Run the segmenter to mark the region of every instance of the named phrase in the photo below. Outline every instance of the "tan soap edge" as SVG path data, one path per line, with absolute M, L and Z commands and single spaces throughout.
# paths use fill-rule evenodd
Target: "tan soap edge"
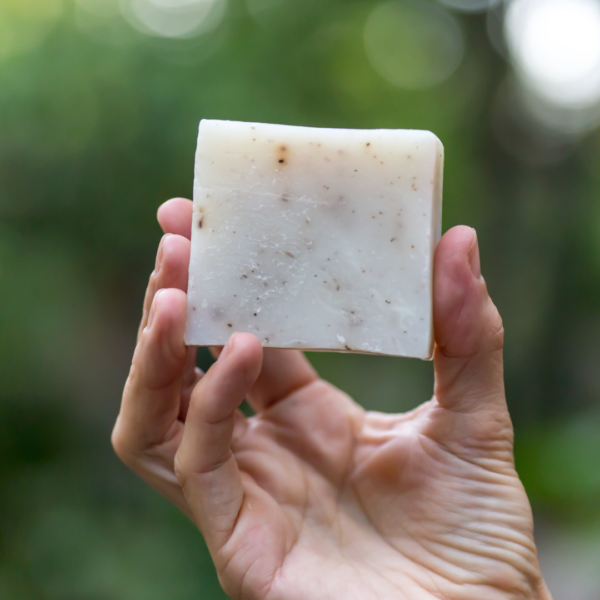
M 434 180 L 436 184 L 434 190 L 431 230 L 432 231 L 431 242 L 431 255 L 432 259 L 430 273 L 431 305 L 431 323 L 428 355 L 421 360 L 432 360 L 435 346 L 435 332 L 433 308 L 434 300 L 433 295 L 434 291 L 433 284 L 433 277 L 435 265 L 435 252 L 438 244 L 441 238 L 442 228 L 443 181 L 443 177 L 445 150 L 443 144 L 435 134 L 431 134 L 435 137 L 438 149 L 434 170 Z
M 385 352 L 375 352 L 357 349 L 348 350 L 336 348 L 327 348 L 323 347 L 317 348 L 275 345 L 267 344 L 260 342 L 264 349 L 297 350 L 303 352 L 334 352 L 340 354 L 359 354 L 377 356 L 388 356 L 402 358 L 411 358 L 421 360 L 431 360 L 433 357 L 433 349 L 429 355 L 420 356 L 403 354 L 392 354 Z M 186 346 L 196 348 L 223 347 L 227 342 L 227 340 L 216 343 L 209 343 L 198 345 L 189 343 L 184 335 L 184 342 Z M 238 332 L 232 331 L 232 335 L 235 333 L 253 333 L 240 331 Z

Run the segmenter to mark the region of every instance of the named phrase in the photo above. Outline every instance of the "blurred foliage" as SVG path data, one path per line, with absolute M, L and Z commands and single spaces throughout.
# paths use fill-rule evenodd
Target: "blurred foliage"
M 564 160 L 545 166 L 519 159 L 504 148 L 513 131 L 495 112 L 509 67 L 490 45 L 483 15 L 456 18 L 464 37 L 465 57 L 453 76 L 430 90 L 406 91 L 388 84 L 372 67 L 363 48 L 363 29 L 376 0 L 231 1 L 224 22 L 201 37 L 177 40 L 143 36 L 119 17 L 117 0 L 2 0 L 0 12 L 0 357 L 0 597 L 52 599 L 222 598 L 203 540 L 181 515 L 124 469 L 113 455 L 108 440 L 131 357 L 143 293 L 160 235 L 154 212 L 166 198 L 191 195 L 197 124 L 202 117 L 335 127 L 420 128 L 433 130 L 446 145 L 444 229 L 463 222 L 478 228 L 484 274 L 506 323 L 506 385 L 517 432 L 517 466 L 535 505 L 562 519 L 591 518 L 600 501 L 598 379 L 595 368 L 600 360 L 600 137 L 597 133 L 576 144 L 565 143 Z M 380 357 L 315 354 L 310 357 L 323 375 L 371 409 L 390 411 L 408 410 L 432 395 L 432 364 Z M 522 149 L 538 148 L 522 131 L 510 139 Z

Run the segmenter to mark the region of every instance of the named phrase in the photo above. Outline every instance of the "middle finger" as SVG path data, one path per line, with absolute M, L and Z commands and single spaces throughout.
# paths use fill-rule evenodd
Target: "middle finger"
M 162 238 L 158 249 L 155 268 L 150 277 L 144 301 L 142 318 L 138 333 L 138 341 L 148 321 L 148 316 L 156 293 L 159 289 L 174 288 L 187 292 L 188 282 L 188 273 L 191 245 L 190 240 L 182 236 L 167 233 Z

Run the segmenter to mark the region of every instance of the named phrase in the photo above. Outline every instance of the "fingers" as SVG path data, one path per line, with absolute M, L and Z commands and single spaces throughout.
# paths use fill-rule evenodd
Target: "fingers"
M 149 313 L 156 291 L 160 289 L 173 288 L 186 292 L 188 283 L 188 273 L 191 245 L 189 240 L 179 235 L 165 234 L 161 240 L 157 254 L 155 268 L 150 278 L 143 306 L 143 314 L 138 333 L 138 340 L 147 323 Z
M 185 422 L 190 399 L 194 388 L 203 375 L 203 373 L 200 369 L 196 367 L 196 357 L 197 353 L 195 347 L 188 347 L 187 352 L 187 358 L 183 373 L 181 394 L 180 397 L 180 405 L 179 420 Z
M 295 350 L 271 348 L 263 348 L 262 370 L 257 380 L 248 393 L 247 398 L 248 402 L 255 412 L 263 412 L 273 405 L 287 398 L 295 392 L 319 379 L 318 375 L 308 360 L 302 352 Z M 210 349 L 213 358 L 218 358 L 221 352 L 221 347 L 214 347 Z
M 452 229 L 444 235 L 436 250 L 434 273 L 434 322 L 436 335 L 435 366 L 436 379 L 435 396 L 441 406 L 460 412 L 476 411 L 492 407 L 505 411 L 502 352 L 503 342 L 503 330 L 501 318 L 488 293 L 486 285 L 481 275 L 478 244 L 475 230 L 461 225 Z
M 192 201 L 181 198 L 175 198 L 164 203 L 158 210 L 157 217 L 160 225 L 164 232 L 178 235 L 191 239 L 191 230 L 193 206 Z
M 155 294 L 148 322 L 142 333 L 134 355 L 131 370 L 125 386 L 120 413 L 113 431 L 112 442 L 118 456 L 128 465 L 134 467 L 136 457 L 148 449 L 172 438 L 180 409 L 180 395 L 183 371 L 188 355 L 183 339 L 186 316 L 186 296 L 182 290 L 166 289 Z
M 264 353 L 262 370 L 256 382 L 252 387 L 248 395 L 248 402 L 257 413 L 265 410 L 277 402 L 286 398 L 296 391 L 310 384 L 318 379 L 318 375 L 304 355 L 300 351 L 270 348 L 265 348 Z
M 241 333 L 233 335 L 218 360 L 200 381 L 192 393 L 183 436 L 175 461 L 175 470 L 196 523 L 202 531 L 210 547 L 219 546 L 230 534 L 243 502 L 243 493 L 241 477 L 231 450 L 231 444 L 237 409 L 260 373 L 262 361 L 262 348 L 259 341 L 250 334 Z

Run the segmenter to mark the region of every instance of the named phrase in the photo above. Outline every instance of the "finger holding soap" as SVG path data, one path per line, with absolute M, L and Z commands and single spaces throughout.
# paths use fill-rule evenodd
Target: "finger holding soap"
M 161 290 L 155 295 L 147 325 L 143 330 L 133 358 L 131 370 L 125 386 L 120 412 L 113 433 L 113 446 L 121 459 L 134 469 L 136 456 L 154 446 L 162 443 L 176 421 L 180 410 L 180 395 L 183 371 L 188 354 L 182 338 L 185 325 L 186 297 L 182 290 L 168 289 Z
M 470 227 L 459 226 L 448 231 L 439 243 L 436 255 L 434 282 L 434 313 L 437 344 L 434 357 L 435 375 L 435 400 L 441 409 L 434 410 L 434 417 L 426 422 L 426 435 L 440 441 L 444 446 L 461 455 L 466 451 L 471 458 L 478 456 L 486 460 L 495 458 L 512 470 L 513 462 L 512 446 L 513 430 L 505 398 L 502 351 L 504 335 L 501 318 L 488 293 L 486 284 L 481 275 L 479 252 L 476 233 Z
M 248 402 L 256 412 L 264 411 L 274 404 L 289 397 L 293 393 L 305 387 L 318 380 L 318 375 L 303 353 L 295 350 L 264 348 L 262 370 L 256 382 L 248 393 Z
M 158 249 L 155 269 L 151 276 L 146 294 L 142 319 L 131 369 L 123 394 L 121 410 L 113 431 L 113 446 L 119 457 L 145 480 L 187 514 L 187 508 L 173 470 L 173 462 L 177 444 L 177 431 L 182 430 L 192 389 L 202 377 L 202 372 L 195 366 L 196 350 L 183 345 L 183 331 L 185 326 L 186 298 L 190 244 L 189 239 L 173 234 L 167 234 L 162 239 Z
M 174 198 L 163 203 L 159 208 L 157 214 L 157 218 L 161 227 L 165 233 L 170 233 L 182 236 L 190 240 L 191 236 L 192 204 L 191 200 L 181 198 Z
M 318 380 L 319 376 L 302 351 L 288 349 L 264 348 L 261 373 L 248 393 L 247 400 L 254 411 L 261 412 L 266 410 L 273 405 L 288 398 L 294 393 Z M 222 352 L 222 347 L 211 347 L 210 352 L 216 360 Z
M 241 333 L 231 337 L 217 361 L 198 384 L 192 394 L 182 441 L 175 460 L 175 470 L 195 520 L 204 534 L 210 549 L 214 551 L 228 538 L 233 528 L 244 498 L 241 476 L 231 448 L 237 409 L 260 373 L 262 361 L 262 347 L 254 336 Z
M 160 289 L 174 288 L 187 292 L 188 284 L 188 269 L 190 253 L 190 244 L 189 240 L 179 235 L 166 233 L 161 240 L 157 253 L 155 268 L 150 277 L 143 305 L 143 314 L 138 333 L 138 339 L 146 326 L 150 309 L 156 292 Z
M 478 410 L 480 402 L 497 403 L 505 410 L 502 354 L 504 334 L 501 318 L 488 293 L 487 286 L 481 275 L 478 241 L 475 231 L 469 227 L 459 226 L 447 232 L 441 240 L 436 253 L 434 284 L 434 312 L 437 345 L 435 358 L 436 376 L 436 396 L 444 406 L 465 410 L 471 408 Z
M 186 297 L 181 290 L 169 289 L 158 291 L 154 298 L 149 319 L 136 348 L 129 376 L 124 389 L 120 412 L 112 433 L 113 448 L 121 460 L 143 479 L 186 514 L 191 516 L 174 472 L 174 458 L 184 424 L 178 419 L 182 411 L 182 383 L 185 387 L 186 362 L 190 357 L 190 351 L 184 346 L 182 338 L 185 321 Z

